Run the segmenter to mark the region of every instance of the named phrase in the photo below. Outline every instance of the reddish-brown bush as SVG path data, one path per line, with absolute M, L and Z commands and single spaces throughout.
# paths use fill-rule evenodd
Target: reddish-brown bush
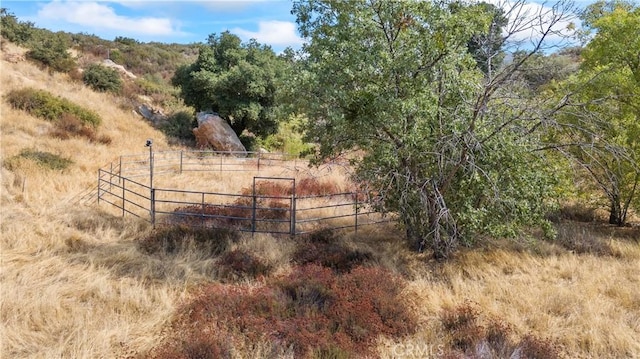
M 336 194 L 341 192 L 340 188 L 335 182 L 327 181 L 320 181 L 314 178 L 305 178 L 296 182 L 296 196 L 304 196 L 319 195 Z M 261 196 L 284 197 L 288 197 L 292 195 L 293 191 L 293 183 L 289 181 L 261 181 L 256 183 L 255 190 L 255 194 Z M 241 193 L 248 196 L 253 195 L 253 187 L 243 188 Z
M 55 123 L 54 127 L 51 132 L 51 136 L 62 139 L 67 139 L 75 137 L 83 137 L 87 139 L 91 142 L 95 142 L 105 144 L 110 144 L 112 139 L 105 135 L 98 136 L 95 127 L 85 124 L 75 115 L 68 113 L 63 113 Z
M 256 278 L 261 276 L 265 276 L 271 271 L 271 267 L 264 263 L 261 259 L 256 257 L 251 254 L 241 250 L 237 249 L 222 254 L 218 262 L 218 274 L 220 278 L 226 281 L 234 281 L 247 278 Z
M 493 357 L 504 358 L 512 357 L 517 353 L 518 358 L 548 358 L 552 359 L 560 357 L 558 348 L 553 342 L 530 335 L 525 336 L 521 341 L 517 342 L 512 339 L 513 330 L 510 325 L 496 318 L 488 317 L 482 318 L 475 304 L 468 302 L 454 308 L 447 309 L 442 313 L 441 320 L 444 328 L 448 333 L 450 339 L 451 351 L 444 357 L 449 358 L 460 358 Z
M 560 357 L 560 352 L 559 348 L 556 344 L 551 341 L 547 339 L 543 339 L 536 337 L 532 335 L 526 335 L 522 340 L 520 344 L 521 354 L 521 358 L 526 359 L 554 359 Z
M 339 273 L 345 273 L 357 266 L 373 261 L 373 253 L 353 249 L 346 247 L 343 241 L 336 240 L 336 234 L 330 231 L 319 231 L 312 234 L 300 241 L 296 250 L 293 255 L 293 261 L 298 264 L 302 265 L 311 263 L 318 264 L 325 267 L 330 268 Z
M 219 228 L 231 228 L 248 230 L 253 225 L 252 220 L 254 217 L 254 208 L 253 198 L 249 197 L 240 197 L 233 204 L 223 205 L 203 204 L 205 205 L 194 205 L 176 208 L 173 212 L 172 223 L 193 226 L 197 226 Z M 264 230 L 266 225 L 271 230 L 287 232 L 289 228 L 290 205 L 288 201 L 284 202 L 274 199 L 256 198 L 255 209 L 255 215 L 256 223 L 260 226 L 259 230 Z
M 478 317 L 479 313 L 475 306 L 470 303 L 466 303 L 452 309 L 446 309 L 442 315 L 442 322 L 444 329 L 448 331 L 451 337 L 451 343 L 454 349 L 461 350 L 464 352 L 472 351 L 480 341 L 484 339 L 485 335 L 484 329 L 481 325 Z
M 286 348 L 293 348 L 297 357 L 327 356 L 356 357 L 372 355 L 377 337 L 382 334 L 392 337 L 407 335 L 413 331 L 416 321 L 405 309 L 399 296 L 404 286 L 403 280 L 380 268 L 354 268 L 350 273 L 338 275 L 329 269 L 316 265 L 309 265 L 295 268 L 290 274 L 270 279 L 261 287 L 215 284 L 202 289 L 192 301 L 180 308 L 171 328 L 169 336 L 160 346 L 152 351 L 152 358 L 160 358 L 156 353 L 179 353 L 179 357 L 190 358 L 188 350 L 206 355 L 216 349 L 223 358 L 225 348 L 218 338 L 224 337 L 226 343 L 232 343 L 233 339 L 247 341 L 267 340 Z M 226 329 L 222 330 L 217 325 L 224 325 Z
M 314 178 L 304 178 L 296 183 L 296 193 L 298 196 L 321 195 L 336 194 L 342 192 L 338 185 L 334 182 L 330 181 L 320 181 Z

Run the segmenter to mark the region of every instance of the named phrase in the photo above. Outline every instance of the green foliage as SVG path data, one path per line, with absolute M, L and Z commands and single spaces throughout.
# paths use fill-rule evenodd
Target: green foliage
M 136 45 L 140 43 L 136 40 L 132 38 L 117 36 L 114 40 L 115 43 L 120 43 L 124 45 Z
M 59 121 L 63 116 L 72 115 L 84 124 L 96 127 L 100 125 L 101 119 L 99 115 L 93 111 L 81 107 L 66 99 L 56 96 L 46 91 L 29 88 L 10 91 L 5 97 L 6 100 L 13 108 L 25 111 L 36 117 L 55 122 Z
M 76 67 L 76 63 L 67 50 L 71 47 L 68 37 L 65 34 L 59 33 L 57 34 L 53 34 L 31 42 L 30 49 L 26 54 L 27 58 L 28 58 L 44 65 L 55 71 L 62 72 L 68 72 Z
M 21 22 L 12 14 L 3 8 L 0 15 L 2 21 L 0 29 L 4 38 L 26 47 L 30 50 L 29 58 L 50 67 L 50 70 L 68 72 L 77 67 L 67 50 L 71 47 L 84 55 L 91 55 L 101 59 L 109 58 L 139 76 L 135 83 L 128 80 L 123 86 L 122 95 L 133 99 L 140 94 L 149 95 L 158 103 L 169 107 L 175 99 L 176 89 L 170 84 L 170 80 L 179 66 L 193 62 L 197 57 L 198 49 L 201 44 L 191 44 L 185 45 L 179 44 L 145 43 L 126 37 L 118 37 L 113 41 L 105 40 L 93 35 L 83 33 L 71 34 L 59 32 L 55 33 L 45 29 L 36 28 L 31 22 Z
M 103 66 L 99 64 L 90 64 L 85 70 L 83 74 L 83 82 L 94 90 L 102 92 L 109 92 L 118 93 L 122 88 L 122 80 L 117 70 Z
M 574 161 L 581 169 L 581 174 L 591 177 L 608 202 L 610 215 L 609 222 L 620 226 L 626 223 L 629 206 L 635 205 L 637 209 L 640 204 L 640 140 L 640 59 L 637 51 L 640 47 L 640 39 L 635 34 L 640 33 L 640 9 L 621 2 L 617 2 L 605 11 L 602 3 L 595 3 L 585 12 L 589 17 L 585 20 L 597 33 L 582 52 L 583 62 L 578 73 L 561 84 L 557 94 L 559 98 L 570 92 L 571 97 L 563 97 L 566 104 L 563 111 L 558 115 L 559 124 L 554 130 L 550 139 L 558 150 Z
M 502 34 L 502 30 L 508 24 L 508 20 L 504 13 L 504 10 L 493 4 L 482 2 L 471 6 L 476 6 L 488 14 L 490 21 L 484 31 L 474 34 L 467 44 L 468 50 L 483 73 L 488 74 L 501 66 L 504 59 L 504 53 L 502 50 L 505 40 Z M 462 6 L 458 3 L 453 3 L 451 7 Z
M 23 159 L 33 161 L 43 168 L 51 170 L 62 170 L 66 169 L 73 164 L 72 160 L 49 152 L 32 149 L 23 149 L 19 155 L 9 158 L 4 161 L 4 166 L 10 170 L 15 170 L 19 168 L 20 164 Z
M 468 50 L 468 43 L 478 34 L 485 33 L 497 15 L 479 6 L 466 6 L 455 8 L 432 2 L 369 2 L 295 1 L 293 9 L 301 34 L 310 41 L 305 48 L 307 68 L 297 76 L 295 94 L 305 94 L 299 102 L 300 110 L 309 117 L 307 132 L 309 141 L 319 143 L 318 158 L 323 159 L 356 148 L 362 156 L 353 159 L 356 170 L 355 179 L 383 198 L 377 210 L 397 213 L 407 232 L 408 241 L 417 249 L 430 248 L 437 259 L 448 258 L 458 243 L 471 243 L 485 234 L 514 236 L 523 226 L 547 223 L 545 217 L 555 180 L 544 153 L 533 151 L 540 145 L 538 134 L 530 131 L 535 121 L 528 116 L 537 105 L 516 94 L 511 79 L 523 62 L 517 62 L 491 74 L 481 72 Z
M 0 8 L 0 33 L 3 38 L 19 45 L 23 45 L 27 43 L 33 35 L 34 23 L 19 21 L 15 15 L 11 13 L 10 14 L 6 8 Z
M 273 152 L 279 152 L 298 157 L 308 153 L 312 148 L 312 144 L 305 142 L 303 126 L 306 119 L 304 117 L 297 115 L 299 116 L 292 116 L 286 121 L 281 122 L 277 132 L 268 136 L 263 139 L 259 139 L 256 145 Z
M 167 122 L 162 125 L 160 129 L 168 136 L 174 137 L 183 140 L 192 141 L 196 139 L 193 133 L 193 128 L 197 127 L 197 122 L 193 114 L 186 111 L 180 111 L 172 114 L 168 117 Z
M 240 37 L 224 31 L 220 36 L 210 35 L 207 45 L 201 47 L 197 61 L 190 65 L 180 66 L 172 80 L 173 84 L 180 88 L 185 104 L 192 106 L 198 111 L 211 110 L 229 121 L 234 131 L 240 135 L 247 130 L 260 138 L 276 132 L 278 124 L 274 111 L 276 94 L 276 80 L 279 76 L 281 64 L 271 48 L 260 44 L 253 40 L 245 44 L 241 43 Z
M 115 49 L 110 51 L 109 52 L 109 59 L 118 64 L 120 64 L 124 62 L 125 60 L 124 56 L 120 50 Z

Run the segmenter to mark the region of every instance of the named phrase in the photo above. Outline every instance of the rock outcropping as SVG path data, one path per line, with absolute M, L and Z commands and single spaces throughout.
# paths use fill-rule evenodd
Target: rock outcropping
M 123 75 L 128 77 L 132 79 L 136 79 L 137 77 L 136 75 L 127 70 L 124 66 L 116 64 L 116 63 L 109 59 L 106 59 L 102 61 L 102 65 L 116 70 Z
M 147 103 L 143 103 L 136 107 L 136 112 L 144 118 L 150 121 L 153 125 L 157 127 L 166 122 L 168 117 L 163 113 L 161 109 L 155 108 Z
M 246 149 L 239 139 L 237 135 L 226 121 L 214 113 L 202 112 L 197 114 L 198 128 L 193 129 L 194 134 L 199 148 L 206 148 L 211 147 L 216 151 L 227 151 L 242 152 L 246 153 Z

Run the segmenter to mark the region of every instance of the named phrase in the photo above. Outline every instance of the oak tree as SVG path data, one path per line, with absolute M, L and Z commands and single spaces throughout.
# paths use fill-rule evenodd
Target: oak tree
M 339 1 L 305 0 L 295 2 L 293 10 L 302 36 L 309 41 L 305 47 L 308 70 L 299 76 L 301 105 L 309 120 L 308 135 L 319 144 L 318 157 L 323 158 L 354 150 L 351 155 L 355 169 L 355 179 L 372 190 L 382 199 L 376 207 L 380 212 L 397 214 L 411 244 L 417 249 L 430 248 L 437 259 L 447 259 L 460 242 L 469 244 L 484 234 L 513 235 L 522 225 L 543 224 L 548 197 L 552 194 L 553 179 L 552 170 L 545 162 L 544 151 L 534 151 L 539 145 L 538 127 L 549 114 L 528 99 L 515 96 L 514 74 L 534 54 L 542 51 L 549 36 L 557 31 L 557 27 L 570 13 L 569 3 L 561 2 L 550 8 L 540 7 L 535 14 L 524 11 L 526 3 L 519 1 L 500 6 L 509 20 L 504 42 L 520 48 L 526 35 L 525 56 L 494 71 L 482 72 L 467 49 L 475 35 L 488 33 L 497 13 L 484 6 L 464 6 L 453 9 L 444 3 L 423 1 Z M 489 58 L 503 50 L 489 48 Z

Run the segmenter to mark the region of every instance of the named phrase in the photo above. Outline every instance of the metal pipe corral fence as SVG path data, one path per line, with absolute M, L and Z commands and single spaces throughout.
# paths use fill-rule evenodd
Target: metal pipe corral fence
M 169 174 L 179 176 L 185 172 L 216 171 L 221 172 L 258 171 L 274 167 L 286 167 L 291 165 L 292 157 L 283 154 L 203 151 L 154 151 L 150 149 L 148 154 L 124 155 L 98 171 L 97 200 L 99 204 L 105 203 L 118 209 L 122 216 L 130 215 L 146 220 L 154 226 L 180 225 L 228 229 L 256 233 L 287 234 L 293 236 L 320 230 L 353 228 L 357 234 L 358 227 L 390 222 L 390 218 L 383 216 L 374 210 L 361 191 L 311 195 L 299 195 L 295 177 L 252 176 L 251 194 L 227 193 L 170 188 L 154 188 L 151 177 Z M 261 193 L 260 183 L 279 183 L 283 193 Z M 149 178 L 149 185 L 145 184 L 144 178 Z

